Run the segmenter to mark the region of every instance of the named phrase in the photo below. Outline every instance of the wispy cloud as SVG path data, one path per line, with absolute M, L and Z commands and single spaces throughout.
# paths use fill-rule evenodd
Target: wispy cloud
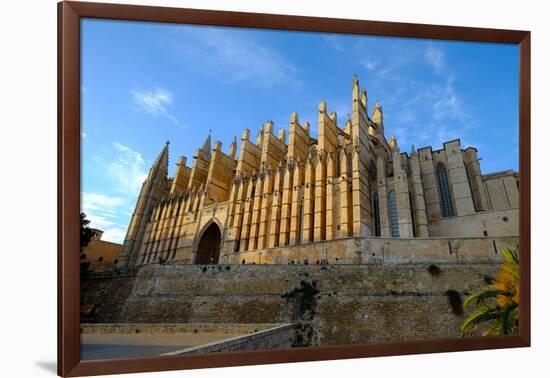
M 436 73 L 442 73 L 444 69 L 445 65 L 445 58 L 444 51 L 440 48 L 435 47 L 432 42 L 426 49 L 425 54 L 425 58 L 428 64 L 432 66 Z
M 114 142 L 108 155 L 113 157 L 108 160 L 101 156 L 96 157 L 96 161 L 102 169 L 103 174 L 102 178 L 105 182 L 104 189 L 97 191 L 87 191 L 82 193 L 81 200 L 82 211 L 86 213 L 91 222 L 91 226 L 104 231 L 103 239 L 114 242 L 122 242 L 141 186 L 147 176 L 146 161 L 140 153 L 121 143 Z
M 437 121 L 448 119 L 467 122 L 467 115 L 464 110 L 462 101 L 457 94 L 453 84 L 454 78 L 451 74 L 447 79 L 444 87 L 440 87 L 435 91 L 438 96 L 436 100 L 433 104 L 433 118 Z
M 337 51 L 344 51 L 358 61 L 364 71 L 363 76 L 366 80 L 362 84 L 367 86 L 367 90 L 374 87 L 376 97 L 384 108 L 385 129 L 389 132 L 393 131 L 403 151 L 408 151 L 412 142 L 418 147 L 426 145 L 439 146 L 447 140 L 469 135 L 475 124 L 475 119 L 467 112 L 465 103 L 455 87 L 455 74 L 448 64 L 445 51 L 438 43 L 420 41 L 413 44 L 406 44 L 398 40 L 377 40 L 365 38 L 353 40 L 340 37 L 326 39 L 327 45 Z M 419 70 L 430 74 L 418 75 Z M 360 79 L 362 75 L 358 72 Z
M 426 145 L 439 146 L 445 141 L 456 138 L 464 137 L 472 128 L 474 121 L 465 109 L 464 103 L 456 91 L 452 74 L 443 83 L 439 82 L 430 83 L 420 82 L 407 82 L 403 84 L 407 89 L 401 94 L 392 98 L 388 102 L 390 111 L 385 112 L 386 128 L 394 131 L 400 145 L 405 148 L 413 142 L 418 147 Z M 416 93 L 413 97 L 406 98 L 411 93 Z
M 188 58 L 193 58 L 200 62 L 199 67 L 206 69 L 208 73 L 218 75 L 227 83 L 240 83 L 244 82 L 252 86 L 268 88 L 278 85 L 296 85 L 300 83 L 296 76 L 296 67 L 287 59 L 283 53 L 265 45 L 251 37 L 249 32 L 234 30 L 207 28 L 200 29 L 194 28 L 192 29 L 182 29 L 186 37 L 184 41 L 178 40 L 176 48 Z
M 375 70 L 378 65 L 378 62 L 371 60 L 366 60 L 363 64 L 364 68 L 365 68 L 370 71 L 371 71 Z
M 86 192 L 82 192 L 82 210 L 87 216 L 92 227 L 100 229 L 104 231 L 103 238 L 105 240 L 118 243 L 122 243 L 124 239 L 126 231 L 126 226 L 119 221 L 119 217 L 121 213 L 125 213 L 127 205 L 126 201 L 119 197 L 111 197 L 100 193 Z
M 115 160 L 107 164 L 107 172 L 114 183 L 122 191 L 137 194 L 143 182 L 147 176 L 147 171 L 145 165 L 145 161 L 140 153 L 122 144 L 114 142 L 113 146 L 116 152 L 116 156 Z
M 142 90 L 134 89 L 130 91 L 131 96 L 134 103 L 147 113 L 152 115 L 165 117 L 171 121 L 175 125 L 179 126 L 178 120 L 168 111 L 168 107 L 172 105 L 174 96 L 170 91 L 161 88 L 157 88 L 153 90 Z
M 98 193 L 94 193 L 84 192 L 83 194 L 82 192 L 83 209 L 88 210 L 101 210 L 108 209 L 122 205 L 124 202 L 122 198 L 116 197 L 111 197 Z

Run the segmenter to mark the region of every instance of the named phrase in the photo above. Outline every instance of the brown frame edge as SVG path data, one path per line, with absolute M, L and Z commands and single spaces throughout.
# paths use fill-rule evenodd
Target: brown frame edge
M 338 19 L 250 13 L 131 5 L 73 2 L 60 2 L 58 6 L 58 375 L 63 376 L 75 376 L 174 370 L 229 366 L 342 359 L 383 356 L 520 347 L 530 346 L 530 112 L 530 91 L 531 69 L 530 32 L 524 31 Z M 180 23 L 355 34 L 519 44 L 520 59 L 519 111 L 520 157 L 520 223 L 521 281 L 520 330 L 518 336 L 496 337 L 475 337 L 392 343 L 316 347 L 281 350 L 215 353 L 191 356 L 170 356 L 90 361 L 80 361 L 80 327 L 79 256 L 75 252 L 79 247 L 80 175 L 80 17 L 142 21 Z

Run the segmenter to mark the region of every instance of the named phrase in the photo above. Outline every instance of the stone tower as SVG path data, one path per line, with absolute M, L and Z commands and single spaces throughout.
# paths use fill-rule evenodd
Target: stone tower
M 166 188 L 168 170 L 169 146 L 168 140 L 154 163 L 150 169 L 147 179 L 143 183 L 137 200 L 135 209 L 132 215 L 124 242 L 122 250 L 118 258 L 117 267 L 124 268 L 134 266 L 136 261 L 139 249 L 142 243 L 147 223 L 148 223 L 153 209 L 165 194 Z

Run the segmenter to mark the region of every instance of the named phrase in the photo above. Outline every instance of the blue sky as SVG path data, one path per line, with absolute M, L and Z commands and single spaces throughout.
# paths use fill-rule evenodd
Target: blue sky
M 170 175 L 173 175 L 178 156 L 186 155 L 190 166 L 194 153 L 212 129 L 212 139 L 222 141 L 225 152 L 235 134 L 239 139 L 243 128 L 249 128 L 255 137 L 260 125 L 268 120 L 287 130 L 291 112 L 298 112 L 301 122 L 308 120 L 315 135 L 318 103 L 326 99 L 329 112 L 336 111 L 342 128 L 351 105 L 351 86 L 353 74 L 357 73 L 362 87 L 367 89 L 370 110 L 377 99 L 383 108 L 386 133 L 394 132 L 402 151 L 410 151 L 411 146 L 441 148 L 443 141 L 460 138 L 463 146 L 477 147 L 484 173 L 518 168 L 518 51 L 514 45 L 441 41 L 296 32 L 207 27 L 89 19 L 82 21 L 82 207 L 95 226 L 105 231 L 104 240 L 122 242 L 141 185 L 151 165 L 166 141 L 170 140 Z

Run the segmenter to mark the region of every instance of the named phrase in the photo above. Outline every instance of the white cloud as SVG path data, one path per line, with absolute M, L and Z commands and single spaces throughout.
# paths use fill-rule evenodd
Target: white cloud
M 105 231 L 102 239 L 113 242 L 122 243 L 130 220 L 141 185 L 147 177 L 148 169 L 146 162 L 140 153 L 123 144 L 115 142 L 112 146 L 112 159 L 108 161 L 101 157 L 97 157 L 96 161 L 102 169 L 106 181 L 101 192 L 90 191 L 82 192 L 81 197 L 81 210 L 86 213 L 87 217 L 91 222 L 91 226 Z
M 438 97 L 433 106 L 433 112 L 434 120 L 455 119 L 455 120 L 466 121 L 466 113 L 464 112 L 462 102 L 456 93 L 453 83 L 453 76 L 449 76 L 445 85 L 443 88 L 439 88 L 437 92 Z
M 103 235 L 102 238 L 103 240 L 110 241 L 116 243 L 122 244 L 126 235 L 126 227 L 118 227 L 114 226 L 116 227 L 110 227 L 105 230 Z
M 143 182 L 147 176 L 147 170 L 145 165 L 145 161 L 140 153 L 122 144 L 114 142 L 113 145 L 117 153 L 116 159 L 107 165 L 107 171 L 113 182 L 117 185 L 119 190 L 125 192 L 129 192 L 134 195 L 138 192 Z
M 90 226 L 104 231 L 102 239 L 113 242 L 122 243 L 124 239 L 126 231 L 126 226 L 120 222 L 121 215 L 127 211 L 127 202 L 121 198 L 108 196 L 100 193 L 88 192 L 83 192 L 81 196 L 81 209 L 86 215 L 88 220 L 90 220 Z
M 172 105 L 174 96 L 170 91 L 161 88 L 157 88 L 153 90 L 137 90 L 135 89 L 130 91 L 133 101 L 137 105 L 144 111 L 149 114 L 157 116 L 162 116 L 170 120 L 174 125 L 179 125 L 179 123 L 175 116 L 169 113 L 168 107 Z
M 453 76 L 448 76 L 445 83 L 404 82 L 403 84 L 407 90 L 397 96 L 391 98 L 390 105 L 385 113 L 386 126 L 387 130 L 395 130 L 395 134 L 402 149 L 406 148 L 413 143 L 418 147 L 429 145 L 439 148 L 443 142 L 468 135 L 474 121 L 464 108 L 463 101 L 457 93 L 453 84 Z M 413 97 L 407 98 L 411 93 L 416 93 Z
M 163 114 L 167 112 L 166 106 L 170 105 L 173 101 L 173 97 L 172 93 L 168 91 L 163 89 L 158 88 L 153 91 L 143 90 L 131 90 L 130 92 L 133 98 L 133 101 L 148 113 L 155 115 Z
M 375 70 L 379 63 L 371 60 L 366 60 L 363 65 L 367 70 L 371 71 Z
M 445 66 L 445 58 L 444 51 L 441 49 L 436 47 L 431 43 L 425 51 L 425 58 L 428 64 L 432 66 L 436 73 L 443 73 Z
M 209 72 L 222 76 L 225 81 L 231 83 L 245 82 L 253 86 L 267 88 L 277 85 L 293 86 L 300 83 L 295 76 L 296 68 L 293 64 L 289 62 L 283 54 L 260 43 L 251 38 L 249 32 L 245 33 L 235 30 L 207 28 L 195 29 L 185 31 L 186 37 L 185 41 L 179 40 L 177 44 L 179 51 L 200 61 L 200 67 L 207 69 Z
M 82 192 L 82 206 L 83 210 L 97 210 L 110 209 L 110 208 L 122 205 L 124 202 L 121 198 L 117 197 L 111 197 L 98 193 Z

